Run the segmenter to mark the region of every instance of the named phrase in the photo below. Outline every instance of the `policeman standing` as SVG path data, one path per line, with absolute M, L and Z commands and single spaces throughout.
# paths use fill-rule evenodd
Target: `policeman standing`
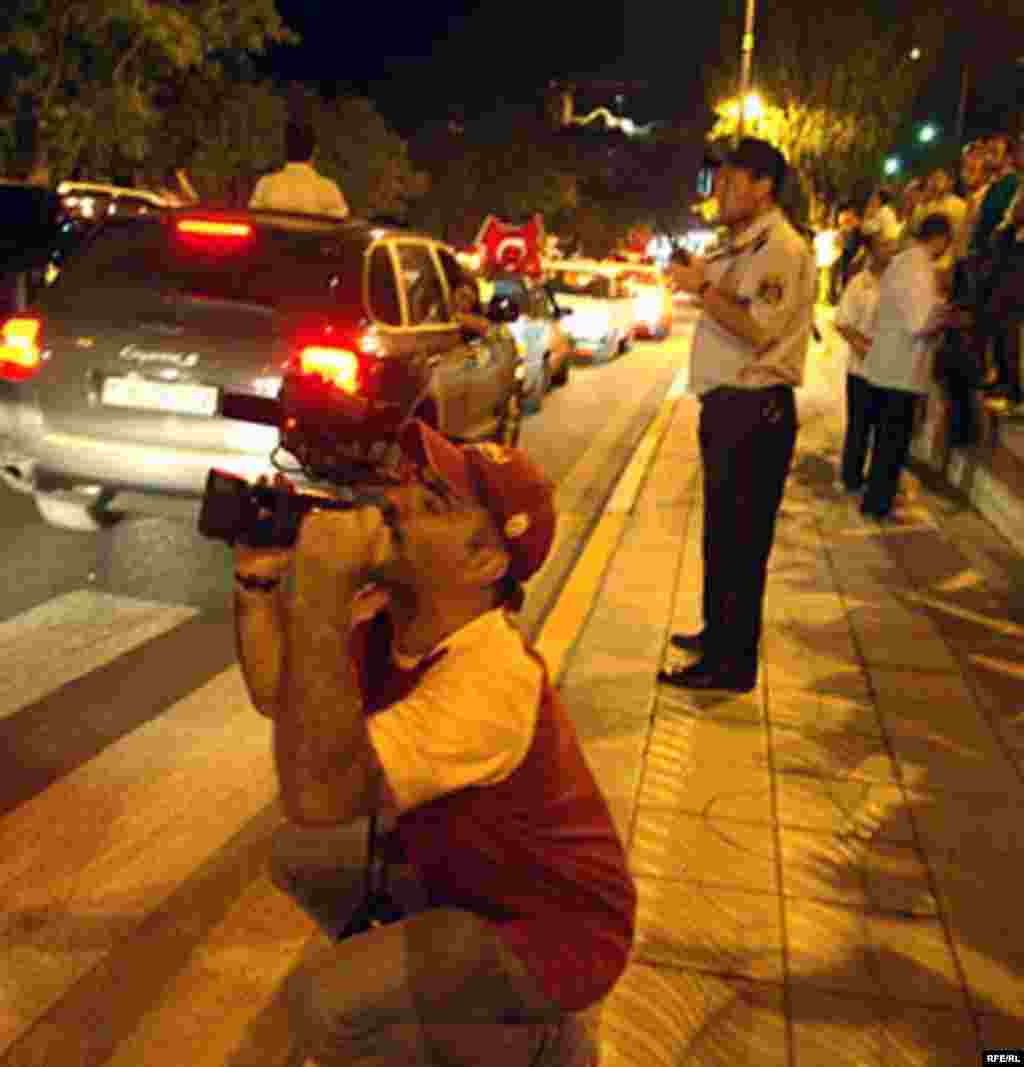
M 787 220 L 777 203 L 788 170 L 783 154 L 764 140 L 744 138 L 724 163 L 716 184 L 721 222 L 730 232 L 725 247 L 708 257 L 670 266 L 674 287 L 696 294 L 703 305 L 691 348 L 691 387 L 700 400 L 699 436 L 704 480 L 703 551 L 704 575 L 703 598 L 704 629 L 700 633 L 672 635 L 673 646 L 701 654 L 692 666 L 660 671 L 659 681 L 684 688 L 747 691 L 755 688 L 767 561 L 773 542 L 775 520 L 792 459 L 797 431 L 794 388 L 802 383 L 807 346 L 812 332 L 816 274 L 812 249 Z

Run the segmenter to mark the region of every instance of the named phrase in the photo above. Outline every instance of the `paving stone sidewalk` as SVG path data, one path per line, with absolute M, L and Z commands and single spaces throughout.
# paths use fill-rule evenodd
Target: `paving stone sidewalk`
M 896 523 L 883 526 L 862 519 L 855 503 L 831 489 L 842 430 L 842 371 L 826 328 L 826 343 L 815 348 L 799 402 L 802 428 L 771 561 L 759 686 L 747 695 L 691 694 L 655 683 L 671 631 L 699 628 L 701 507 L 695 399 L 681 397 L 561 682 L 586 750 L 625 837 L 640 893 L 637 940 L 631 966 L 598 1015 L 603 1067 L 730 1065 L 734 1067 L 891 1067 L 980 1063 L 982 1048 L 1024 1048 L 1024 930 L 1019 917 L 1024 845 L 1024 624 L 1013 617 L 1014 580 L 994 581 L 944 528 L 943 511 L 910 475 Z

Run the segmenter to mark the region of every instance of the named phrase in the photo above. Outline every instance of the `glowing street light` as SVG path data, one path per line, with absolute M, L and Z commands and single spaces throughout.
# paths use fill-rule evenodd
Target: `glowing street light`
M 888 176 L 892 176 L 898 173 L 902 167 L 902 162 L 900 158 L 896 156 L 889 156 L 884 163 L 884 173 Z
M 909 58 L 913 61 L 918 61 L 921 57 L 922 53 L 920 48 L 915 47 L 910 50 L 909 54 Z
M 745 123 L 756 122 L 764 115 L 764 106 L 763 99 L 757 91 L 751 91 L 746 94 L 743 100 L 743 118 Z M 738 98 L 732 98 L 724 105 L 723 110 L 726 116 L 737 120 L 740 116 L 740 106 Z
M 933 123 L 926 123 L 921 129 L 918 134 L 918 140 L 922 143 L 929 143 L 935 140 L 938 134 L 938 129 Z

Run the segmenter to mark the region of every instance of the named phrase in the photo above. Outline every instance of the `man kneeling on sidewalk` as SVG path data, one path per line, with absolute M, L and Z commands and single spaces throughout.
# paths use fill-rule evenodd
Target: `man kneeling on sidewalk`
M 236 610 L 240 660 L 254 705 L 274 720 L 274 754 L 288 821 L 275 838 L 273 876 L 336 940 L 361 899 L 366 819 L 378 810 L 395 823 L 387 844 L 407 861 L 407 880 L 393 888 L 406 917 L 324 946 L 287 981 L 297 1053 L 323 1065 L 475 1065 L 529 1067 L 595 1067 L 597 1046 L 575 1015 L 604 998 L 623 972 L 633 939 L 636 896 L 622 844 L 543 661 L 521 636 L 510 616 L 522 605 L 522 582 L 538 571 L 551 547 L 556 523 L 553 488 L 521 451 L 493 445 L 456 447 L 421 423 L 412 423 L 400 443 L 417 472 L 414 482 L 388 491 L 380 506 L 341 512 L 313 511 L 304 521 L 294 551 L 236 548 Z

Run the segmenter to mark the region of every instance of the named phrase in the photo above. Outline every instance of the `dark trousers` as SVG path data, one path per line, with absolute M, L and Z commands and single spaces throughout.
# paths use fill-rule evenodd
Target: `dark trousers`
M 767 564 L 774 538 L 775 521 L 794 452 L 797 427 L 793 389 L 781 386 L 761 389 L 718 388 L 702 397 L 699 431 L 704 481 L 703 548 L 704 575 L 703 608 L 705 623 L 704 654 L 705 660 L 756 665 Z
M 906 464 L 913 432 L 914 414 L 917 394 L 905 390 L 884 389 L 869 384 L 877 417 L 875 439 L 862 509 L 865 514 L 881 517 L 889 513 L 898 490 L 900 476 Z
M 848 373 L 846 381 L 847 419 L 842 457 L 841 478 L 844 485 L 849 491 L 858 491 L 864 485 L 865 464 L 877 424 L 877 414 L 870 384 L 861 376 Z
M 1005 390 L 1011 404 L 1020 404 L 1024 398 L 1021 381 L 1020 320 L 1001 323 L 993 339 L 992 352 L 994 361 L 998 370 L 998 386 Z
M 974 410 L 974 394 L 977 387 L 975 382 L 955 367 L 945 368 L 943 379 L 949 403 L 949 443 L 951 447 L 965 447 L 974 444 L 979 436 Z

